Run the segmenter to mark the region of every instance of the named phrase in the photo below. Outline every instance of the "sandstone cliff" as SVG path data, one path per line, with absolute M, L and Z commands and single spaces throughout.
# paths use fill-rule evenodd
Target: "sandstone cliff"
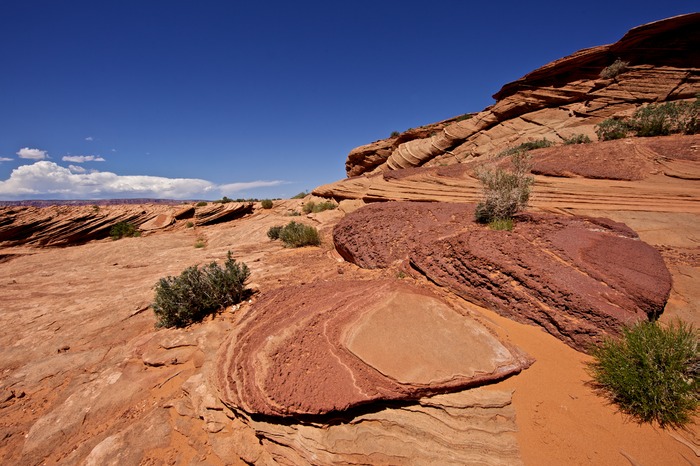
M 422 166 L 434 166 L 466 162 L 474 157 L 495 153 L 531 140 L 546 138 L 556 143 L 575 134 L 584 134 L 595 140 L 594 125 L 611 116 L 631 114 L 641 104 L 694 98 L 700 91 L 700 12 L 671 18 L 634 28 L 616 43 L 582 50 L 548 64 L 505 86 L 493 96 L 497 102 L 479 113 L 445 121 L 409 131 L 398 136 L 359 147 L 350 152 L 346 162 L 346 170 L 349 177 L 381 171 Z M 620 74 L 607 79 L 600 77 L 601 71 L 619 59 L 630 63 Z

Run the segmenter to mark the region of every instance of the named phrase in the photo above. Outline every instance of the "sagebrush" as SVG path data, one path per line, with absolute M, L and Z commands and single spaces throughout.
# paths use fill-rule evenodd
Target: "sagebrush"
M 265 199 L 261 201 L 261 207 L 264 209 L 271 209 L 273 206 L 273 201 L 269 199 Z
M 511 170 L 501 168 L 477 171 L 477 176 L 482 185 L 485 198 L 477 205 L 475 214 L 477 222 L 484 223 L 491 223 L 495 221 L 512 219 L 515 214 L 526 207 L 529 201 L 530 192 L 534 179 L 529 173 L 529 158 L 525 152 L 517 152 L 511 156 Z
M 321 212 L 327 210 L 332 210 L 338 207 L 334 202 L 330 201 L 325 201 L 317 203 L 313 201 L 308 201 L 310 202 L 305 203 L 303 207 L 303 212 L 307 214 L 310 213 L 316 213 Z
M 291 247 L 316 246 L 321 243 L 318 231 L 315 227 L 292 221 L 285 226 L 275 226 L 270 228 L 267 233 L 268 237 L 273 240 L 278 239 L 282 240 L 286 247 Z
M 592 352 L 595 359 L 589 366 L 596 387 L 618 405 L 621 411 L 642 422 L 657 422 L 662 427 L 679 427 L 691 422 L 696 414 L 700 397 L 700 359 L 698 331 L 691 325 L 676 320 L 666 328 L 655 322 L 644 321 L 623 329 L 621 338 L 608 338 Z
M 215 261 L 200 268 L 196 266 L 188 267 L 177 277 L 169 276 L 165 278 L 161 278 L 155 286 L 155 298 L 152 306 L 157 319 L 157 327 L 183 327 L 202 320 L 206 316 L 243 300 L 247 292 L 245 285 L 250 273 L 248 267 L 243 263 L 236 262 L 229 251 L 223 269 Z

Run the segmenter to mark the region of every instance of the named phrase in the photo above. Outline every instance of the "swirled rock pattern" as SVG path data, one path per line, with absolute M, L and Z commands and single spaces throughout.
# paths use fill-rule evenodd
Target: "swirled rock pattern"
M 494 96 L 495 104 L 468 118 L 455 118 L 409 131 L 399 136 L 360 147 L 350 152 L 346 162 L 346 173 L 351 177 L 366 173 L 422 166 L 436 166 L 463 162 L 471 157 L 492 154 L 528 141 L 545 138 L 558 143 L 575 134 L 584 134 L 595 140 L 595 125 L 608 117 L 628 115 L 644 103 L 694 99 L 700 88 L 700 12 L 666 19 L 632 29 L 616 43 L 582 50 L 548 64 L 505 86 Z M 613 78 L 600 78 L 600 72 L 619 58 L 629 63 L 627 68 Z
M 622 224 L 605 219 L 531 214 L 521 216 L 512 232 L 494 231 L 473 222 L 473 205 L 435 203 L 390 202 L 369 205 L 348 215 L 337 224 L 333 235 L 336 248 L 344 258 L 365 268 L 384 267 L 403 260 L 433 281 L 450 289 L 466 299 L 484 305 L 518 321 L 538 324 L 577 350 L 586 351 L 605 335 L 618 333 L 622 324 L 655 317 L 662 313 L 671 288 L 671 277 L 659 252 L 639 239 L 634 231 Z
M 343 411 L 375 401 L 417 399 L 424 395 L 456 390 L 503 378 L 528 366 L 530 361 L 516 350 L 507 347 L 484 327 L 427 291 L 399 280 L 378 281 L 329 281 L 279 289 L 264 296 L 241 319 L 220 352 L 217 375 L 222 401 L 234 408 L 252 414 L 275 416 L 321 415 Z

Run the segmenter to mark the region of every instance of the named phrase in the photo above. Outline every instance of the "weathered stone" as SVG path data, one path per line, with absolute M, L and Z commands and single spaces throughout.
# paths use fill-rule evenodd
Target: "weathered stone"
M 220 354 L 217 379 L 222 399 L 229 406 L 247 413 L 277 416 L 319 415 L 343 411 L 375 401 L 416 399 L 424 395 L 460 389 L 499 379 L 518 372 L 531 363 L 516 350 L 507 348 L 484 327 L 427 291 L 397 280 L 384 281 L 350 281 L 318 282 L 300 287 L 284 288 L 267 294 L 242 316 Z

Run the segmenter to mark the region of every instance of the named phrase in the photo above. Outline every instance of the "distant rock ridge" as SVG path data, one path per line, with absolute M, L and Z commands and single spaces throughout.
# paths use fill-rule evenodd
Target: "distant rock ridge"
M 634 28 L 616 43 L 582 50 L 546 65 L 503 87 L 494 97 L 498 102 L 478 113 L 466 115 L 408 131 L 398 136 L 378 141 L 353 149 L 347 157 L 346 170 L 348 177 L 404 168 L 461 163 L 482 155 L 493 154 L 528 141 L 545 138 L 556 143 L 576 134 L 584 134 L 595 140 L 594 125 L 609 117 L 629 115 L 642 104 L 695 98 L 700 91 L 700 12 L 662 20 Z M 617 75 L 607 79 L 600 77 L 601 71 L 619 59 L 628 62 L 628 66 Z

